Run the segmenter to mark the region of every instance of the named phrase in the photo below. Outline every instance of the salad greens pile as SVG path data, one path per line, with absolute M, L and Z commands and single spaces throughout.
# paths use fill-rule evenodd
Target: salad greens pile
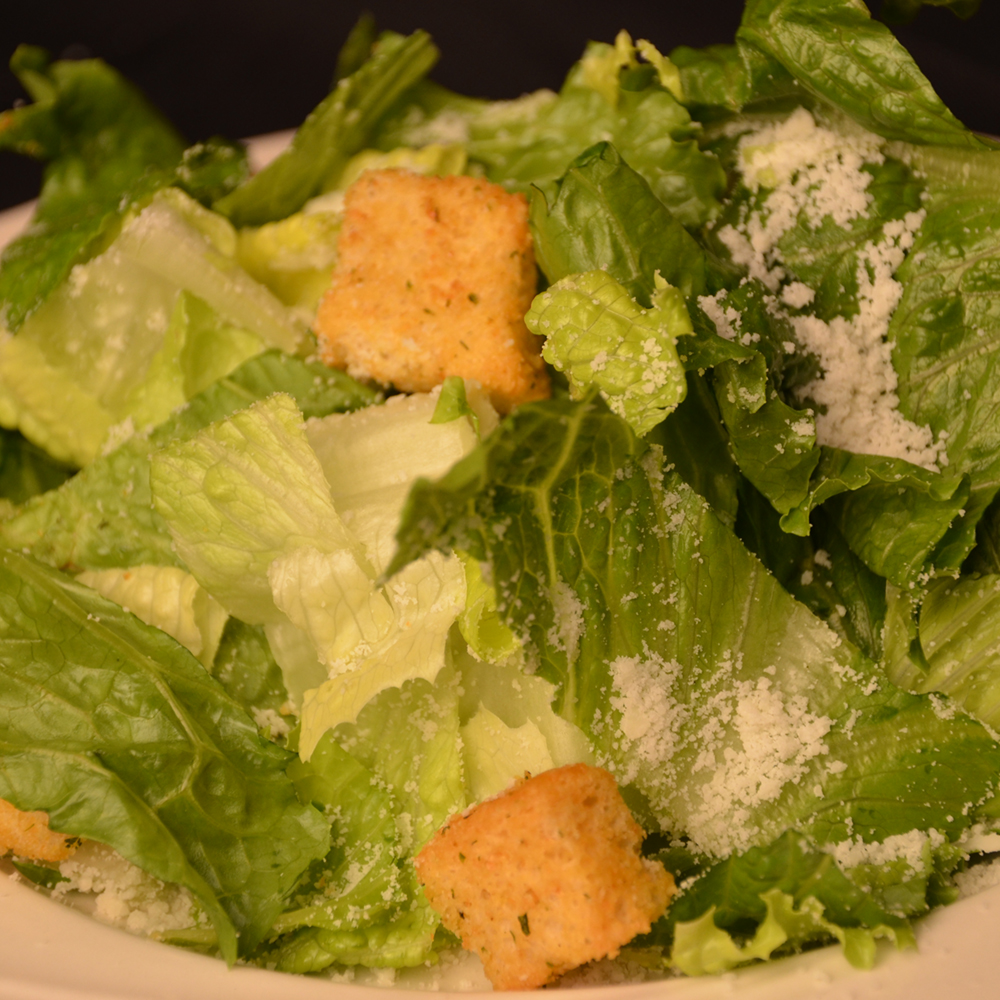
M 106 844 L 154 878 L 190 891 L 189 923 L 158 929 L 164 939 L 287 971 L 422 965 L 456 943 L 424 900 L 411 858 L 447 818 L 523 774 L 582 760 L 608 768 L 680 891 L 666 914 L 629 951 L 648 967 L 701 975 L 838 939 L 853 964 L 870 966 L 878 937 L 913 945 L 912 919 L 955 899 L 987 852 L 1000 849 L 1000 352 L 1000 148 L 956 120 L 894 36 L 856 0 L 749 0 L 734 44 L 661 53 L 649 40 L 591 43 L 560 89 L 495 103 L 454 94 L 427 79 L 438 53 L 426 33 L 377 35 L 364 18 L 341 52 L 337 82 L 277 159 L 251 177 L 243 146 L 218 139 L 189 148 L 130 85 L 100 61 L 53 62 L 37 48 L 18 48 L 11 65 L 34 100 L 0 117 L 0 145 L 48 162 L 35 218 L 0 259 L 0 799 L 48 813 L 54 830 Z M 542 340 L 555 391 L 499 420 L 479 386 L 453 377 L 429 395 L 380 392 L 316 361 L 310 324 L 336 258 L 345 189 L 365 168 L 483 176 L 527 196 L 540 283 L 526 323 Z M 47 887 L 59 881 L 46 866 L 20 864 L 21 873 Z

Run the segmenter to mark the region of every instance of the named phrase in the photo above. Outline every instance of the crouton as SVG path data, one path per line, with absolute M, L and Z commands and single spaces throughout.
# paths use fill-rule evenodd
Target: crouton
M 68 837 L 50 830 L 48 815 L 41 811 L 24 812 L 18 809 L 6 800 L 0 799 L 0 856 L 9 853 L 32 860 L 48 862 L 58 862 L 66 859 L 73 853 L 77 842 L 76 838 Z
M 482 179 L 465 176 L 426 176 L 399 169 L 366 171 L 345 193 L 345 215 L 331 284 L 318 310 L 316 328 L 323 360 L 356 376 L 411 392 L 429 391 L 450 375 L 476 379 L 483 385 L 496 409 L 504 414 L 519 403 L 549 397 L 549 378 L 540 354 L 540 340 L 529 332 L 523 321 L 535 293 L 536 275 L 524 198 Z
M 658 862 L 642 859 L 639 854 L 642 833 L 619 794 L 614 778 L 602 769 L 578 763 L 544 772 L 452 819 L 431 840 L 416 858 L 416 868 L 431 906 L 440 914 L 445 927 L 461 937 L 464 949 L 477 953 L 494 988 L 525 989 L 541 986 L 587 961 L 616 956 L 622 945 L 648 930 L 665 909 L 673 890 L 673 878 Z

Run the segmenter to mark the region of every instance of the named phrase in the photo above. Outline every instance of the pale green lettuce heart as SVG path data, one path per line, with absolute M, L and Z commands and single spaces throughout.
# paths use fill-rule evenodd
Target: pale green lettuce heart
M 168 524 L 178 554 L 201 584 L 233 614 L 252 624 L 279 621 L 283 616 L 275 605 L 267 573 L 274 559 L 307 544 L 327 552 L 348 551 L 364 566 L 364 556 L 335 511 L 326 480 L 306 437 L 301 413 L 290 395 L 276 394 L 154 454 L 150 477 L 155 506 Z
M 419 678 L 432 682 L 449 661 L 448 633 L 465 605 L 465 570 L 457 557 L 431 553 L 427 557 L 413 562 L 389 580 L 385 588 L 395 615 L 392 628 L 386 636 L 355 660 L 351 668 L 327 680 L 315 690 L 306 692 L 303 703 L 300 754 L 307 761 L 324 732 L 344 722 L 354 722 L 361 710 L 375 695 L 390 687 L 400 687 L 407 681 Z
M 481 705 L 479 710 L 462 729 L 465 775 L 471 798 L 479 802 L 503 791 L 526 773 L 540 773 L 551 769 L 554 765 L 544 735 L 530 719 L 518 727 L 509 727 L 496 715 Z
M 544 359 L 568 376 L 572 396 L 579 399 L 592 387 L 597 387 L 613 412 L 629 422 L 638 435 L 646 434 L 676 408 L 686 394 L 686 377 L 676 349 L 676 338 L 693 332 L 682 294 L 659 279 L 651 310 L 642 308 L 614 278 L 599 269 L 561 279 L 534 299 L 525 321 L 531 331 L 546 338 L 543 348 Z
M 189 650 L 207 669 L 211 669 L 228 616 L 221 604 L 201 587 L 192 575 L 179 568 L 151 565 L 141 565 L 132 567 L 85 571 L 77 576 L 78 580 L 134 614 L 144 622 L 165 631 Z

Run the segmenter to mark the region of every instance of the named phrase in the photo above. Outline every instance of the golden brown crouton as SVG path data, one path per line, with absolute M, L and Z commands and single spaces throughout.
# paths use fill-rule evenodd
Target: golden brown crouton
M 366 171 L 345 193 L 345 214 L 332 283 L 319 308 L 315 326 L 326 363 L 408 392 L 428 391 L 452 375 L 479 380 L 500 412 L 508 412 L 515 404 L 549 396 L 549 380 L 540 353 L 540 341 L 526 329 L 523 318 L 534 296 L 536 279 L 525 199 L 482 179 L 465 176 L 426 176 L 399 169 Z
M 38 861 L 59 862 L 69 857 L 75 848 L 76 839 L 51 831 L 47 814 L 41 811 L 23 812 L 5 800 L 0 799 L 0 856 L 10 852 L 18 856 Z
M 673 877 L 657 862 L 641 859 L 639 852 L 642 833 L 619 794 L 614 778 L 606 771 L 582 763 L 554 769 L 521 782 L 507 792 L 449 820 L 416 857 L 417 870 L 431 906 L 440 913 L 444 926 L 461 937 L 464 949 L 478 953 L 493 985 L 500 989 L 526 989 L 539 986 L 588 961 L 614 955 L 632 938 L 649 930 L 652 922 L 664 911 L 673 891 Z

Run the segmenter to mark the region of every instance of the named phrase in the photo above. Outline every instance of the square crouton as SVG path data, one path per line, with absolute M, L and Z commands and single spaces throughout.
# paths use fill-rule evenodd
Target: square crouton
M 464 948 L 479 955 L 492 985 L 502 990 L 535 988 L 588 961 L 617 955 L 621 947 L 640 933 L 648 932 L 653 921 L 663 913 L 673 891 L 673 878 L 658 862 L 642 859 L 639 853 L 642 833 L 619 794 L 614 778 L 602 769 L 576 764 L 542 773 L 452 819 L 432 839 L 416 858 L 417 871 L 431 906 L 440 913 L 444 926 L 461 937 Z
M 367 171 L 345 192 L 345 213 L 331 285 L 319 307 L 315 326 L 325 362 L 357 376 L 410 392 L 427 392 L 450 375 L 476 379 L 483 385 L 496 409 L 505 413 L 518 403 L 548 397 L 550 389 L 538 339 L 528 331 L 523 319 L 535 294 L 536 278 L 525 199 L 483 179 L 464 176 L 426 176 L 399 169 Z
M 33 860 L 54 863 L 67 859 L 75 850 L 76 838 L 67 837 L 50 830 L 48 816 L 45 812 L 39 811 L 24 812 L 5 800 L 0 799 L 0 856 L 9 852 L 17 856 Z

